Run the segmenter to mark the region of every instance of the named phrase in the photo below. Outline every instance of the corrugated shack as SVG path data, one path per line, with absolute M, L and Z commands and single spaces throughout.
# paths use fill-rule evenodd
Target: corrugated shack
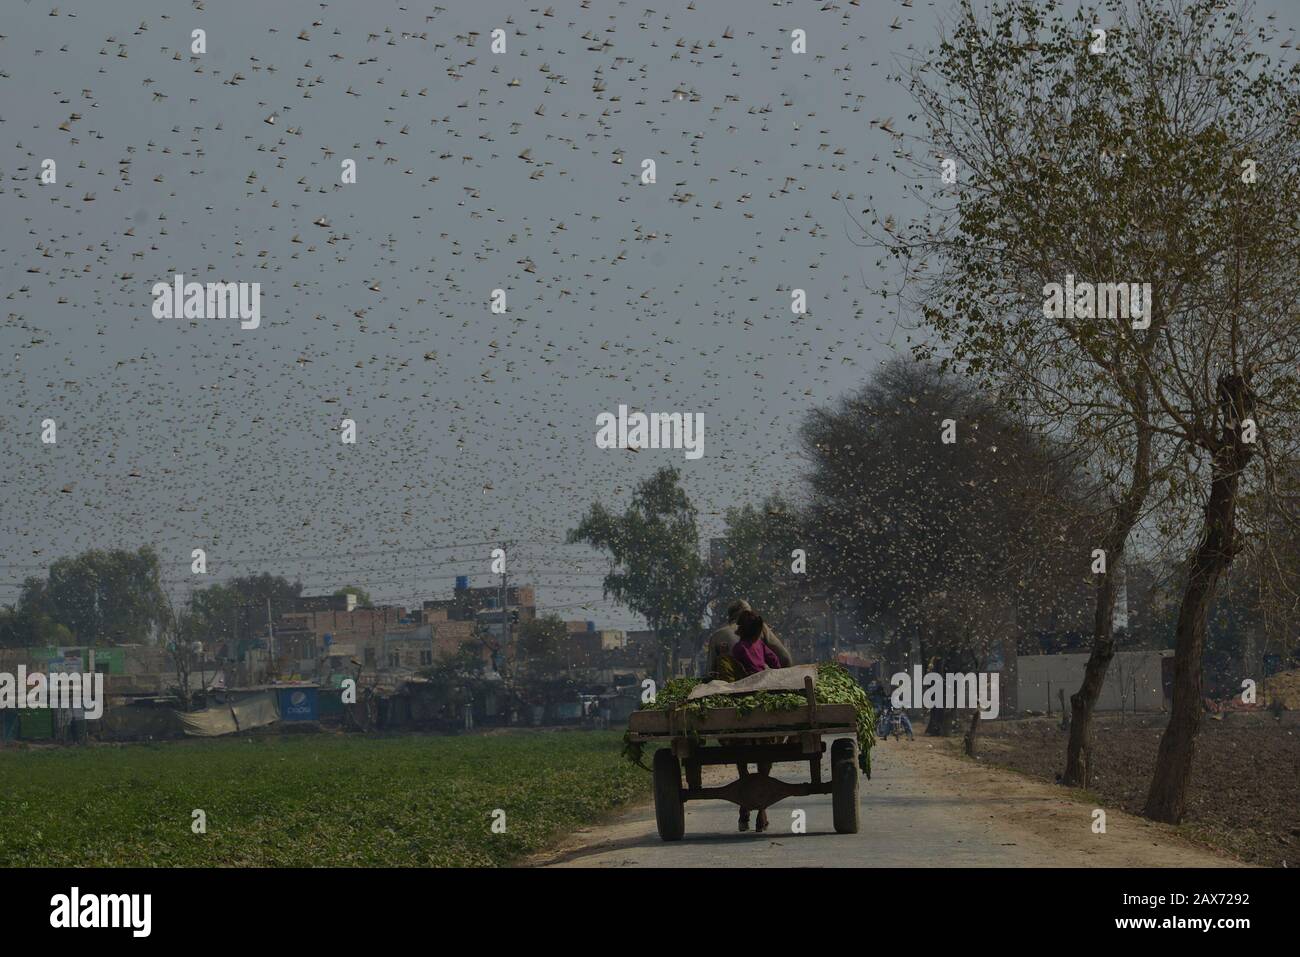
M 176 710 L 179 703 L 176 698 L 169 696 L 148 697 L 144 696 L 124 700 L 118 707 L 107 707 L 101 720 L 92 723 L 92 734 L 102 740 L 118 741 L 174 739 L 184 737 L 185 730 Z
M 419 677 L 414 677 L 400 683 L 395 692 L 381 698 L 378 727 L 385 730 L 435 730 L 446 731 L 467 730 L 479 726 L 495 726 L 509 723 L 508 696 L 505 691 L 491 688 L 473 693 L 464 688 L 447 688 L 444 684 Z

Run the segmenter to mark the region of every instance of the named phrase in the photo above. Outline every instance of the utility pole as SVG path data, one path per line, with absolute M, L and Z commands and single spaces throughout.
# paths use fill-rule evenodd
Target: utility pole
M 268 645 L 269 671 L 278 675 L 275 665 L 276 660 L 275 656 L 273 627 L 271 615 L 271 600 L 268 594 L 266 601 L 267 618 L 268 636 Z
M 500 587 L 503 598 L 499 604 L 502 615 L 502 633 L 503 639 L 498 648 L 496 660 L 500 662 L 502 667 L 513 649 L 513 626 L 510 618 L 507 567 L 503 562 Z M 506 548 L 508 557 L 509 547 L 507 543 Z M 518 657 L 517 651 L 515 649 L 516 661 Z M 499 667 L 494 661 L 494 668 Z
M 503 597 L 501 605 L 504 643 L 501 650 L 502 654 L 511 647 L 513 632 L 512 623 L 509 616 L 509 600 L 508 583 L 506 567 L 504 563 L 501 578 L 501 590 Z

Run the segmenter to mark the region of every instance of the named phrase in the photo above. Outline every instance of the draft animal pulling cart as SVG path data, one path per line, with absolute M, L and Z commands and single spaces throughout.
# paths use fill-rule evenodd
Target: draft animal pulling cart
M 678 841 L 684 834 L 686 800 L 727 800 L 749 810 L 762 810 L 788 797 L 831 793 L 834 829 L 838 833 L 857 833 L 859 826 L 859 778 L 856 712 L 851 704 L 817 704 L 814 692 L 815 666 L 798 667 L 753 675 L 762 690 L 796 690 L 801 679 L 805 703 L 798 708 L 778 711 L 752 711 L 743 715 L 734 707 L 665 711 L 643 710 L 630 715 L 629 734 L 631 741 L 670 745 L 655 752 L 652 766 L 657 830 L 663 841 Z M 702 782 L 703 766 L 799 761 L 808 763 L 810 780 L 806 783 L 789 783 L 761 774 L 746 774 L 722 787 L 705 787 Z M 827 749 L 823 737 L 847 735 L 832 742 L 830 752 L 830 781 L 822 781 L 822 757 Z M 737 694 L 752 690 L 744 679 L 721 692 Z

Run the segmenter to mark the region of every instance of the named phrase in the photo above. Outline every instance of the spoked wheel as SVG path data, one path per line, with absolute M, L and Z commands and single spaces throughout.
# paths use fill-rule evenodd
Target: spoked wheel
M 856 742 L 848 739 L 840 739 L 832 742 L 831 753 L 832 796 L 834 829 L 838 833 L 857 833 L 859 829 L 859 780 L 856 756 L 857 748 Z
M 659 835 L 663 841 L 679 841 L 684 833 L 684 805 L 681 794 L 681 768 L 679 759 L 666 747 L 655 753 L 653 761 L 653 781 L 656 822 Z

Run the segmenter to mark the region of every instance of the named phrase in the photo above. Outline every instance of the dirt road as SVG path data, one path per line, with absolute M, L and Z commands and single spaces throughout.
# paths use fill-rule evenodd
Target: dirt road
M 1238 866 L 1235 861 L 1185 843 L 1169 828 L 1106 807 L 1106 833 L 1093 833 L 1093 805 L 1081 794 L 947 754 L 922 739 L 880 743 L 873 753 L 873 780 L 861 782 L 861 831 L 855 835 L 836 835 L 832 828 L 829 795 L 788 799 L 769 810 L 772 828 L 765 834 L 737 833 L 735 806 L 717 801 L 687 803 L 685 837 L 681 842 L 663 843 L 656 834 L 652 804 L 637 805 L 612 821 L 574 834 L 564 845 L 529 862 L 534 865 L 574 867 L 937 866 L 1049 867 Z M 806 781 L 806 766 L 776 765 L 774 776 Z M 807 833 L 792 833 L 792 810 L 806 811 Z

